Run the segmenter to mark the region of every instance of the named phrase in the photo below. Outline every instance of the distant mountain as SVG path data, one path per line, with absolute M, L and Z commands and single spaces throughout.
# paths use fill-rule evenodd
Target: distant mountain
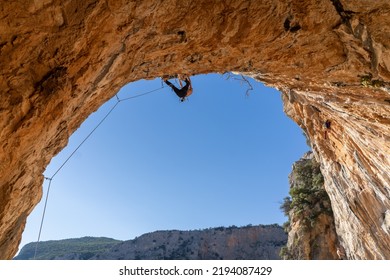
M 196 260 L 215 260 L 219 259 L 242 260 L 257 259 L 261 260 L 280 259 L 279 254 L 280 249 L 287 244 L 287 235 L 279 225 L 266 225 L 238 227 L 221 227 L 202 230 L 181 231 L 177 230 L 165 231 L 159 231 L 148 233 L 129 241 L 120 241 L 108 238 L 82 237 L 84 238 L 41 242 L 38 247 L 36 259 L 44 259 L 49 260 L 53 259 L 78 260 L 96 259 L 105 260 L 162 260 L 166 259 L 175 260 L 191 259 Z M 19 255 L 14 259 L 20 260 L 33 259 L 36 243 L 30 243 L 23 247 Z
M 77 238 L 54 241 L 50 241 L 40 242 L 38 248 L 36 258 L 41 260 L 62 259 L 73 259 L 84 260 L 89 259 L 97 254 L 105 252 L 117 244 L 123 241 L 102 237 L 83 237 L 81 238 Z M 18 260 L 27 260 L 34 259 L 36 245 L 36 241 L 28 244 L 23 247 L 18 255 L 13 259 Z

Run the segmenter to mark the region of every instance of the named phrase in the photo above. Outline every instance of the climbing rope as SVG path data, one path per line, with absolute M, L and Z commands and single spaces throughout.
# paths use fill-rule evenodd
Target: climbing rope
M 121 102 L 126 101 L 146 95 L 151 93 L 156 92 L 166 87 L 162 84 L 163 85 L 159 88 L 146 92 L 133 96 L 128 97 L 126 98 L 120 99 L 117 94 L 115 95 L 116 99 L 116 102 L 97 125 L 93 129 L 73 151 L 53 174 L 51 177 L 44 177 L 44 179 L 49 181 L 48 189 L 46 194 L 43 212 L 40 225 L 38 237 L 35 248 L 34 257 L 35 261 L 42 231 L 49 195 L 52 182 L 54 178 L 62 169 L 69 161 L 80 148 L 89 138 L 102 124 Z

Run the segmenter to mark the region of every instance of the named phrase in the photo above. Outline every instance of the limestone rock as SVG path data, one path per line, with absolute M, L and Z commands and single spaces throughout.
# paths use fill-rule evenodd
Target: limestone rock
M 280 259 L 279 254 L 280 248 L 287 243 L 287 235 L 279 225 L 261 225 L 255 226 L 249 225 L 244 227 L 222 227 L 188 231 L 170 230 L 160 231 L 144 234 L 132 240 L 122 241 L 104 238 L 96 238 L 86 237 L 82 238 L 42 242 L 38 248 L 36 259 L 76 260 L 87 259 L 114 260 L 168 260 L 189 260 L 235 260 L 259 260 Z M 33 259 L 36 243 L 30 243 L 23 247 L 20 253 L 15 259 Z
M 133 240 L 127 241 L 116 245 L 107 252 L 94 257 L 96 259 L 165 259 L 182 260 L 186 259 L 199 260 L 223 260 L 276 259 L 280 259 L 279 254 L 280 248 L 287 243 L 287 236 L 279 225 L 261 225 L 259 226 L 233 227 L 222 227 L 203 230 L 179 231 L 158 231 L 143 235 Z
M 230 1 L 184 0 L 119 1 L 115 0 L 33 0 L 3 1 L 0 8 L 0 140 L 0 258 L 11 258 L 16 253 L 26 218 L 41 198 L 43 177 L 42 173 L 52 157 L 66 145 L 69 137 L 89 115 L 127 83 L 141 79 L 150 79 L 166 75 L 236 71 L 253 77 L 282 91 L 285 111 L 307 134 L 325 178 L 325 188 L 331 198 L 338 238 L 345 249 L 347 257 L 353 259 L 390 259 L 390 236 L 389 232 L 390 186 L 390 5 L 388 1 L 338 0 L 321 1 L 241 0 Z M 323 125 L 328 119 L 332 123 L 325 138 Z

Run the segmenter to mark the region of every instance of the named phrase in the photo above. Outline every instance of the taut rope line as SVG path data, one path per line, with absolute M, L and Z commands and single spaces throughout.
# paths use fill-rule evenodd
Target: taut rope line
M 147 95 L 148 94 L 158 91 L 164 88 L 164 85 L 160 86 L 162 87 L 146 92 L 133 96 L 122 99 L 119 98 L 117 94 L 115 95 L 116 99 L 116 102 L 108 112 L 102 119 L 93 129 L 83 140 L 73 151 L 66 159 L 61 165 L 54 173 L 51 177 L 45 177 L 45 180 L 49 180 L 49 184 L 48 189 L 46 195 L 44 207 L 42 216 L 40 226 L 38 237 L 35 248 L 34 256 L 34 260 L 35 260 L 42 231 L 47 205 L 48 200 L 51 186 L 51 184 L 54 178 L 62 169 L 74 155 L 79 149 L 89 138 L 102 124 L 115 109 L 120 102 L 125 101 Z

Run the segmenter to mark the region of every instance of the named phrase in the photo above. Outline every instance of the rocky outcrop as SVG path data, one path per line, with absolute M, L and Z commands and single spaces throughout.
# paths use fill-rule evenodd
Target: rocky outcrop
M 287 236 L 279 225 L 260 225 L 258 226 L 209 228 L 205 230 L 179 231 L 180 230 L 159 231 L 148 233 L 131 240 L 121 242 L 113 239 L 84 237 L 85 238 L 41 242 L 36 255 L 36 259 L 79 260 L 93 259 L 108 260 L 183 260 L 187 259 L 196 260 L 260 260 L 279 259 L 279 249 L 287 243 Z M 20 253 L 15 259 L 34 259 L 35 243 L 30 243 L 23 247 Z
M 16 252 L 27 217 L 42 196 L 42 173 L 52 157 L 66 145 L 70 134 L 76 130 L 87 116 L 115 94 L 124 84 L 141 79 L 149 79 L 177 73 L 193 75 L 201 73 L 234 71 L 251 76 L 282 91 L 285 111 L 305 132 L 309 138 L 325 179 L 325 188 L 331 198 L 338 237 L 349 259 L 390 259 L 390 109 L 389 83 L 390 79 L 390 3 L 386 0 L 371 1 L 355 0 L 304 1 L 294 0 L 238 0 L 232 1 L 184 0 L 119 1 L 109 0 L 35 0 L 4 1 L 0 8 L 0 87 L 2 92 L 0 101 L 0 258 L 11 258 Z M 325 138 L 323 125 L 328 119 L 331 125 Z
M 140 236 L 139 238 L 121 243 L 116 245 L 107 252 L 93 257 L 95 259 L 134 259 L 159 260 L 163 259 L 180 260 L 188 259 L 197 260 L 219 260 L 280 259 L 279 254 L 280 248 L 286 244 L 287 240 L 287 236 L 281 227 L 277 225 L 261 226 L 233 227 L 224 228 L 226 227 L 213 228 L 205 230 L 181 231 L 159 231 Z
M 320 165 L 315 159 L 313 153 L 308 152 L 299 160 L 293 164 L 293 169 L 289 176 L 290 188 L 290 197 L 285 198 L 281 208 L 288 217 L 288 221 L 285 225 L 285 228 L 288 233 L 288 245 L 281 250 L 281 255 L 284 259 L 303 260 L 333 260 L 342 258 L 338 255 L 337 250 L 342 250 L 338 243 L 333 214 L 329 197 L 324 188 L 324 180 L 320 170 Z

